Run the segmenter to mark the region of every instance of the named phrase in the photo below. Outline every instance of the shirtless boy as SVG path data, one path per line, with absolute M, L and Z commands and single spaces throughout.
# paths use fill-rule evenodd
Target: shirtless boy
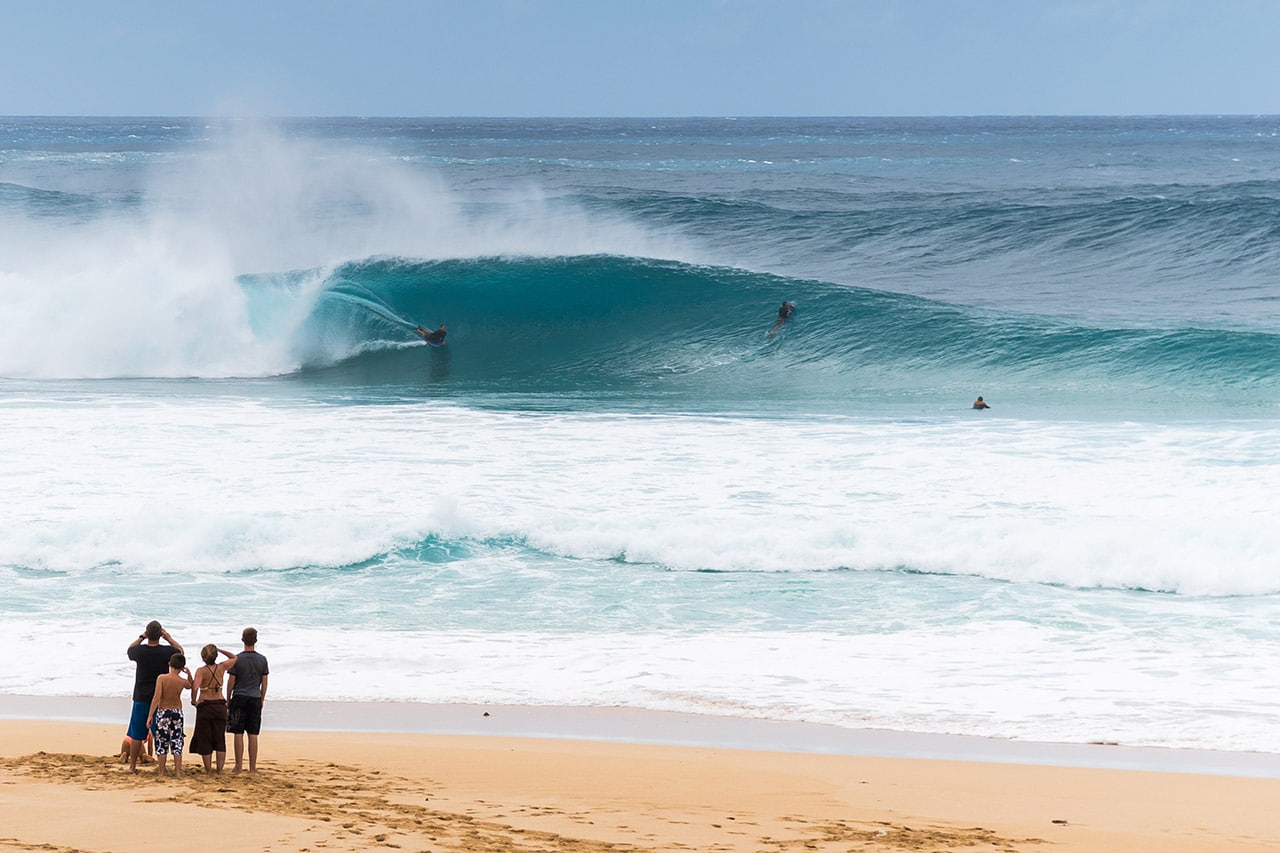
M 185 740 L 182 700 L 183 691 L 194 687 L 184 654 L 176 653 L 170 657 L 168 673 L 158 677 L 148 717 L 151 721 L 157 759 L 157 776 L 166 775 L 166 757 L 171 752 L 174 760 L 174 777 L 181 776 L 182 753 Z

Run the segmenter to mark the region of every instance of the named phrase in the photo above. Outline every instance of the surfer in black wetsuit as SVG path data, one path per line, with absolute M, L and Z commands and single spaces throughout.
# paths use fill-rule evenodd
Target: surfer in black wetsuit
M 447 333 L 446 328 L 446 324 L 441 323 L 438 329 L 434 331 L 429 331 L 420 326 L 416 327 L 415 332 L 421 336 L 428 344 L 432 344 L 438 346 L 444 345 Z
M 794 302 L 784 301 L 778 309 L 778 319 L 770 330 L 767 336 L 772 337 L 785 322 L 794 314 L 796 306 Z
M 979 395 L 973 404 L 972 409 L 979 410 L 989 409 L 991 407 L 984 401 L 983 396 Z

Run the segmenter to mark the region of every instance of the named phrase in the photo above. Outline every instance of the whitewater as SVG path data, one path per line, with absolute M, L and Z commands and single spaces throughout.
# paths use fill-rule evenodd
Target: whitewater
M 1274 494 L 1280 486 L 1280 219 L 1280 120 L 1229 118 L 506 120 L 304 119 L 275 121 L 0 118 L 0 643 L 42 652 L 18 655 L 0 676 L 0 694 L 127 696 L 133 671 L 122 650 L 153 617 L 189 649 L 258 627 L 277 698 L 629 707 L 1007 738 L 1280 752 L 1280 563 Z M 447 347 L 426 348 L 411 330 L 448 323 Z M 769 337 L 781 301 L 795 300 L 797 315 Z

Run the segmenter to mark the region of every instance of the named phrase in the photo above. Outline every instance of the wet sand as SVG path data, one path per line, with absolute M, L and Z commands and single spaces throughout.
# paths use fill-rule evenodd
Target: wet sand
M 185 756 L 183 779 L 157 779 L 150 764 L 132 775 L 116 756 L 129 706 L 119 700 L 0 697 L 0 764 L 0 850 L 85 851 L 230 849 L 284 851 L 397 849 L 429 851 L 620 851 L 643 850 L 770 851 L 932 850 L 1001 851 L 1200 851 L 1280 849 L 1273 809 L 1280 796 L 1276 757 L 1099 747 L 1061 747 L 870 732 L 834 745 L 826 727 L 605 710 L 398 706 L 333 703 L 268 703 L 258 774 L 203 775 L 198 756 Z M 1215 757 L 1221 768 L 1211 774 L 1194 769 Z M 117 722 L 93 721 L 94 715 L 119 710 Z M 1167 769 L 1117 769 L 1108 762 Z M 369 729 L 398 722 L 399 731 Z M 933 757 L 902 754 L 933 750 Z

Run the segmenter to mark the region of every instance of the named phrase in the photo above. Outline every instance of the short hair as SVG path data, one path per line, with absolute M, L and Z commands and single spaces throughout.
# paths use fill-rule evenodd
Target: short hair
M 146 627 L 145 631 L 146 637 L 150 640 L 158 640 L 162 637 L 163 629 L 161 623 L 158 621 L 152 620 Z
M 205 663 L 211 665 L 215 664 L 218 652 L 218 648 L 216 644 L 211 643 L 204 646 L 201 650 L 200 654 Z
M 257 637 L 257 630 L 253 627 L 246 627 L 242 633 L 242 642 L 246 645 L 256 645 Z
M 176 669 L 183 669 L 186 665 L 186 659 L 184 654 L 175 652 L 169 659 L 169 667 Z

